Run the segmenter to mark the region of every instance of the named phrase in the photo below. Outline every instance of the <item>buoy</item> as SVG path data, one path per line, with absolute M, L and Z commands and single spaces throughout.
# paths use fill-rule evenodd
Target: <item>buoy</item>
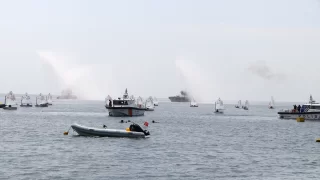
M 126 128 L 126 131 L 130 131 L 130 128 Z
M 300 122 L 305 122 L 305 119 L 303 117 L 299 117 L 295 119 L 297 120 L 295 121 Z
M 68 132 L 64 132 L 64 135 L 68 135 Z
M 320 142 L 320 138 L 318 138 L 317 137 L 316 142 Z

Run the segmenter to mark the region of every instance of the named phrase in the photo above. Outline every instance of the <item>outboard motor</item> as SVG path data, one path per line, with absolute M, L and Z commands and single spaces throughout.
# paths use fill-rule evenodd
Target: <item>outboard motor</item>
M 151 134 L 148 132 L 150 131 L 144 130 L 137 124 L 133 123 L 134 124 L 131 124 L 129 128 L 131 130 L 129 131 L 141 132 L 145 134 L 146 136 Z

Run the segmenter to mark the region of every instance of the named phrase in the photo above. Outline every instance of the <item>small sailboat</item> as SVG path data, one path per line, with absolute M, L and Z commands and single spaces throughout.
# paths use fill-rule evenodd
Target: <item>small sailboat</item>
M 52 105 L 52 101 L 53 103 L 52 98 L 52 97 L 50 93 L 49 93 L 47 97 L 47 101 L 48 105 Z
M 17 105 L 15 96 L 11 90 L 5 97 L 5 105 L 7 106 L 3 107 L 3 109 L 8 110 L 17 110 Z
M 274 109 L 275 107 L 275 105 L 273 97 L 271 97 L 271 101 L 269 103 L 269 109 Z
M 40 92 L 39 96 L 36 97 L 36 105 L 34 106 L 39 107 L 48 107 L 48 105 L 46 97 L 44 97 Z
M 150 97 L 146 100 L 145 105 L 146 111 L 154 111 L 155 105 L 154 107 L 154 103 L 152 97 Z
M 215 103 L 215 110 L 214 108 L 215 112 L 216 113 L 223 113 L 224 111 L 224 106 L 223 101 L 219 98 Z
M 196 101 L 194 99 L 193 97 L 190 103 L 190 107 L 198 107 L 198 105 Z
M 241 108 L 242 107 L 241 102 L 241 100 L 239 100 L 237 105 L 235 105 L 235 108 Z
M 22 96 L 21 99 L 21 103 L 20 107 L 32 107 L 33 106 L 32 103 L 30 96 L 29 97 L 28 93 L 24 93 L 26 94 Z
M 159 103 L 156 97 L 153 97 L 154 106 L 158 106 L 159 104 Z
M 244 110 L 249 110 L 249 101 L 247 100 L 246 99 L 245 104 L 243 107 Z

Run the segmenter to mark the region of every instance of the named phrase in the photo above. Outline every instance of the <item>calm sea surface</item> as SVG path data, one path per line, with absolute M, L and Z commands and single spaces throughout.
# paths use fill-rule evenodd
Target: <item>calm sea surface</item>
M 154 112 L 146 112 L 144 117 L 123 118 L 109 117 L 102 101 L 59 101 L 49 108 L 20 108 L 16 111 L 7 111 L 0 109 L 0 179 L 127 179 L 320 179 L 320 143 L 316 143 L 315 139 L 320 137 L 320 122 L 310 121 L 299 123 L 294 120 L 279 120 L 276 113 L 278 109 L 270 110 L 265 106 L 251 106 L 249 111 L 235 109 L 233 105 L 226 106 L 225 114 L 213 114 L 213 105 L 202 104 L 197 108 L 190 108 L 188 103 L 179 103 L 161 102 Z M 150 138 L 142 139 L 81 137 L 71 130 L 68 136 L 63 135 L 74 121 L 85 126 L 100 127 L 104 124 L 111 128 L 124 129 L 130 125 L 129 123 L 119 124 L 120 119 L 129 120 L 141 124 L 145 121 L 149 121 Z M 151 123 L 152 119 L 160 123 Z

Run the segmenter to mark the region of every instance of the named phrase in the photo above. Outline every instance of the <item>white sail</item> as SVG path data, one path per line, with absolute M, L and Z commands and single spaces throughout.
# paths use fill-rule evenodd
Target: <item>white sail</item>
M 272 109 L 276 106 L 275 105 L 273 97 L 271 97 L 271 101 L 269 103 L 269 108 Z
M 5 97 L 5 105 L 8 106 L 16 106 L 17 104 L 15 96 L 11 90 Z
M 237 105 L 234 107 L 238 108 L 241 108 L 242 107 L 241 100 L 239 100 Z
M 40 93 L 39 96 L 36 97 L 36 105 L 42 105 L 47 104 L 47 98 Z
M 215 103 L 215 112 L 218 113 L 223 113 L 223 112 L 225 108 L 224 109 L 224 104 L 222 100 L 219 98 Z
M 194 98 L 192 98 L 190 103 L 190 107 L 198 107 L 198 105 L 196 101 L 195 102 Z
M 48 104 L 52 104 L 53 101 L 52 98 L 51 94 L 49 93 L 47 97 L 47 102 Z
M 32 102 L 30 96 L 29 97 L 28 93 L 24 93 L 26 94 L 22 96 L 21 99 L 21 105 L 32 105 Z
M 158 106 L 159 103 L 156 97 L 153 97 L 154 106 Z
M 112 98 L 109 94 L 105 99 L 105 104 L 109 106 L 110 100 L 112 104 Z
M 137 107 L 142 108 L 146 107 L 145 106 L 144 102 L 142 98 L 142 97 L 139 96 L 136 101 L 136 103 Z
M 145 108 L 148 110 L 154 110 L 154 103 L 152 97 L 150 97 L 146 100 L 145 104 Z
M 245 102 L 245 106 L 244 104 L 243 109 L 248 110 L 249 108 L 249 101 L 247 99 Z

